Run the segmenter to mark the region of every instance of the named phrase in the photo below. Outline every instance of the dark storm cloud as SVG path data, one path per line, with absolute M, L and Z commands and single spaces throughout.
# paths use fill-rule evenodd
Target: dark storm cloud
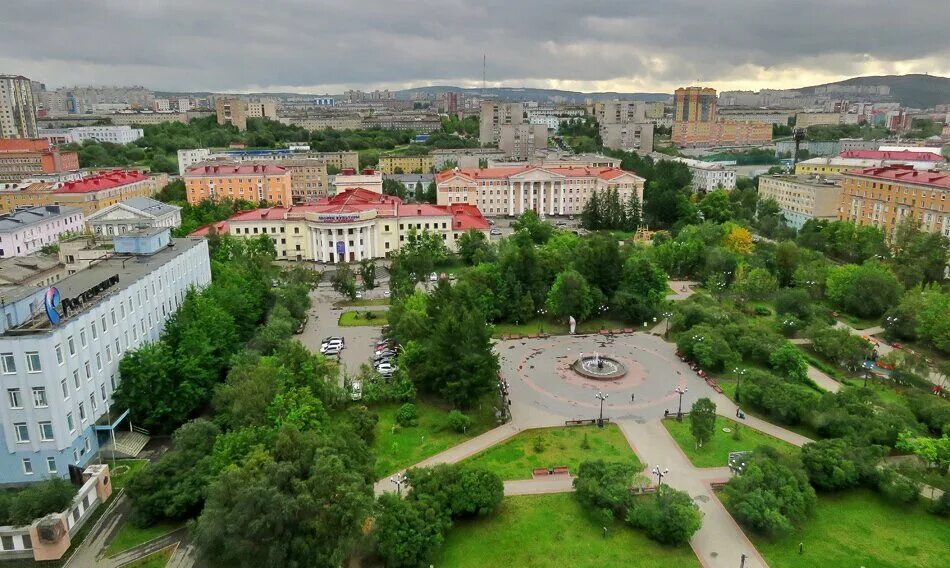
M 596 86 L 655 85 L 657 89 L 697 80 L 735 84 L 791 74 L 807 82 L 808 70 L 817 75 L 846 75 L 892 69 L 947 73 L 950 69 L 949 1 L 945 0 L 816 0 L 618 1 L 537 0 L 409 2 L 393 0 L 187 0 L 31 0 L 1 0 L 0 16 L 0 73 L 20 73 L 54 85 L 81 83 L 144 84 L 157 89 L 241 90 L 253 87 L 284 87 L 388 85 L 481 81 L 482 53 L 489 57 L 489 81 L 510 84 Z

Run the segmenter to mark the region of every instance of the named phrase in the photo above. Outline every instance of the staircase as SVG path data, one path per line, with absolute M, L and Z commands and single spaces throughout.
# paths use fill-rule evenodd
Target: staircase
M 133 427 L 132 431 L 123 430 L 114 432 L 115 442 L 113 447 L 111 439 L 101 448 L 104 452 L 113 454 L 117 457 L 122 457 L 135 458 L 147 444 L 150 438 L 147 431 L 140 428 Z

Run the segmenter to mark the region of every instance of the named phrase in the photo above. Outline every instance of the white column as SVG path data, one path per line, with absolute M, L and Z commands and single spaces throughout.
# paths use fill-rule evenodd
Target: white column
M 556 194 L 555 187 L 556 182 L 553 180 L 549 182 L 550 196 L 550 204 L 549 206 L 551 215 L 555 215 L 557 211 L 555 204 L 554 198 Z
M 545 193 L 545 183 L 542 181 L 538 183 L 538 211 L 539 217 L 543 218 L 545 215 L 544 201 Z
M 525 198 L 524 191 L 525 191 L 524 182 L 519 182 L 519 198 L 518 209 L 517 214 L 520 214 L 524 212 L 524 196 Z
M 565 214 L 565 183 L 563 180 L 559 182 L 559 200 L 560 214 L 563 215 Z
M 514 188 L 513 184 L 509 181 L 507 181 L 508 204 L 509 215 L 514 215 Z

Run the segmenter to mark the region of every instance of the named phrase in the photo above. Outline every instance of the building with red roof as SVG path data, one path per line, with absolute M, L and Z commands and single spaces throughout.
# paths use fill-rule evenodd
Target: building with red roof
M 6 210 L 25 205 L 37 206 L 54 205 L 64 205 L 82 208 L 84 216 L 88 217 L 96 211 L 133 197 L 150 197 L 168 182 L 168 174 L 161 173 L 150 175 L 142 171 L 132 170 L 108 170 L 97 174 L 59 183 L 40 183 L 20 188 L 0 190 L 0 206 Z
M 16 138 L 8 139 L 0 138 L 0 182 L 9 181 L 15 181 L 41 174 L 60 173 L 79 170 L 79 159 L 77 152 L 61 152 L 56 148 L 51 146 L 48 139 L 26 139 Z
M 839 218 L 864 225 L 872 225 L 890 233 L 904 219 L 917 219 L 921 224 L 922 230 L 939 233 L 950 238 L 950 172 L 946 171 L 916 169 L 912 166 L 901 164 L 852 170 L 843 173 L 842 189 Z
M 323 198 L 312 204 L 263 208 L 238 213 L 227 220 L 201 228 L 191 235 L 200 236 L 213 232 L 248 238 L 267 235 L 274 243 L 279 259 L 335 263 L 387 257 L 402 246 L 412 231 L 439 234 L 449 250 L 456 250 L 458 238 L 470 229 L 488 233 L 489 223 L 478 208 L 469 204 L 440 205 L 405 203 L 397 197 L 381 194 L 362 188 L 351 188 L 333 196 Z
M 644 179 L 631 172 L 612 167 L 596 167 L 580 166 L 555 167 L 529 164 L 521 166 L 486 168 L 450 169 L 436 175 L 437 201 L 440 205 L 468 204 L 476 207 L 489 216 L 498 215 L 516 216 L 528 210 L 535 210 L 540 216 L 551 215 L 570 215 L 579 214 L 595 191 L 617 190 L 622 202 L 626 202 L 635 192 L 642 204 Z
M 224 199 L 241 200 L 256 202 L 266 202 L 274 205 L 289 206 L 293 203 L 292 192 L 291 174 L 286 168 L 272 164 L 220 163 L 198 164 L 187 170 L 184 175 L 188 203 L 196 204 L 207 199 L 215 201 Z

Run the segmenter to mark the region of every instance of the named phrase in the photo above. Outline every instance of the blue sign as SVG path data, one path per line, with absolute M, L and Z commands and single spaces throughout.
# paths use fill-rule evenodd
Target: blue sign
M 44 304 L 45 304 L 45 308 L 48 318 L 53 325 L 56 325 L 60 322 L 61 318 L 60 314 L 56 311 L 56 307 L 60 302 L 60 296 L 57 288 L 51 286 L 46 292 Z
M 341 258 L 345 255 L 345 242 L 343 241 L 338 241 L 336 244 L 336 249 L 338 256 L 339 254 Z

